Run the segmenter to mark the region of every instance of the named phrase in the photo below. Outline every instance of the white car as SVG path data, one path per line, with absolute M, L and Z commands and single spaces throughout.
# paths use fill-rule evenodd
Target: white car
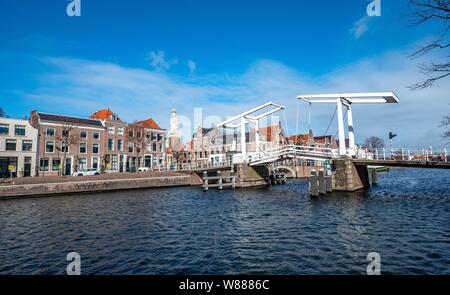
M 87 176 L 100 175 L 100 171 L 94 168 L 93 168 L 82 171 L 77 171 L 72 174 L 74 176 Z
M 150 171 L 150 168 L 148 167 L 139 167 L 138 170 L 138 172 L 146 172 Z

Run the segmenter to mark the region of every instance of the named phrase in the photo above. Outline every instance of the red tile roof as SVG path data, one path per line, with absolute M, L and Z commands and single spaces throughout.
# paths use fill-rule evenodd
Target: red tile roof
M 159 125 L 151 118 L 149 118 L 149 119 L 141 121 L 135 122 L 135 124 L 141 125 L 147 128 L 154 129 L 161 129 Z
M 111 110 L 107 109 L 102 109 L 104 110 L 99 110 L 97 111 L 88 118 L 94 119 L 103 120 L 110 120 L 113 113 Z

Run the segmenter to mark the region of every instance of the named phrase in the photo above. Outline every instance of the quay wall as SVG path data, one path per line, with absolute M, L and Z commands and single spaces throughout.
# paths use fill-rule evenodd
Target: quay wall
M 125 190 L 149 188 L 158 188 L 180 186 L 185 186 L 198 185 L 199 181 L 189 173 L 185 175 L 141 178 L 127 179 L 90 180 L 75 181 L 71 182 L 49 183 L 30 184 L 10 185 L 4 185 L 0 186 L 0 200 L 3 198 L 28 197 L 41 196 L 62 195 L 80 193 L 107 192 L 105 191 Z

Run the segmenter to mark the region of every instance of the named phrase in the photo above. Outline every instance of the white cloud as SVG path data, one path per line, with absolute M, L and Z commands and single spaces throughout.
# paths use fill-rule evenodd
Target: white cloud
M 63 58 L 44 58 L 44 62 L 55 67 L 56 71 L 41 78 L 41 87 L 25 96 L 36 101 L 36 106 L 42 110 L 77 115 L 88 115 L 97 109 L 109 107 L 119 113 L 123 119 L 130 121 L 153 117 L 164 127 L 168 126 L 170 109 L 175 106 L 180 115 L 192 117 L 194 107 L 200 107 L 204 109 L 203 117 L 214 115 L 222 117 L 233 115 L 268 101 L 272 101 L 285 105 L 287 109 L 286 113 L 290 134 L 296 131 L 296 95 L 313 93 L 366 91 L 395 91 L 402 101 L 397 105 L 371 105 L 354 107 L 354 115 L 356 138 L 359 143 L 371 135 L 386 137 L 391 130 L 400 135 L 395 139 L 398 145 L 414 147 L 442 146 L 446 143 L 440 136 L 442 130 L 438 128 L 441 117 L 449 112 L 449 102 L 450 84 L 442 82 L 431 88 L 420 91 L 410 91 L 406 87 L 424 78 L 417 71 L 416 64 L 407 59 L 404 52 L 394 51 L 362 60 L 338 69 L 324 76 L 312 78 L 277 61 L 261 60 L 250 66 L 242 75 L 205 75 L 188 78 L 163 72 L 124 67 L 113 63 Z M 315 105 L 312 110 L 312 126 L 316 135 L 322 135 L 330 121 L 335 106 Z M 299 132 L 306 132 L 307 111 L 306 104 L 301 104 Z M 334 134 L 337 126 L 334 122 L 329 132 Z M 189 130 L 184 135 L 186 140 L 193 130 Z
M 189 69 L 189 74 L 191 77 L 194 73 L 195 75 L 196 67 L 196 63 L 194 61 L 190 60 L 188 60 L 187 63 L 187 65 Z
M 356 38 L 354 39 L 358 39 L 368 31 L 368 27 L 370 18 L 369 16 L 364 16 L 355 22 L 350 30 L 351 34 Z
M 148 58 L 152 67 L 157 70 L 164 70 L 168 69 L 173 65 L 178 63 L 178 59 L 174 59 L 167 61 L 165 55 L 165 51 L 160 50 L 156 52 L 153 51 L 148 54 Z

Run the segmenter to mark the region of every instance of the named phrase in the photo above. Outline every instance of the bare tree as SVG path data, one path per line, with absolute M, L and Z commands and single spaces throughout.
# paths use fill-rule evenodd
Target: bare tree
M 445 116 L 442 121 L 440 127 L 441 127 L 445 129 L 443 136 L 445 138 L 450 138 L 450 116 Z
M 371 149 L 375 149 L 384 148 L 385 146 L 384 140 L 379 137 L 373 136 L 366 139 L 364 144 L 363 147 L 366 148 Z
M 56 135 L 55 138 L 59 141 L 61 141 L 61 147 L 57 147 L 57 149 L 61 150 L 63 153 L 62 169 L 61 174 L 62 176 L 65 175 L 66 167 L 66 161 L 68 149 L 72 146 L 78 143 L 80 139 L 78 135 L 73 132 L 72 131 L 79 126 L 67 123 L 63 124 L 61 134 Z
M 425 23 L 435 23 L 442 27 L 439 37 L 422 46 L 414 51 L 410 56 L 413 59 L 427 54 L 432 51 L 441 50 L 447 51 L 450 46 L 448 39 L 448 35 L 450 28 L 450 0 L 409 0 L 414 10 L 408 15 L 412 20 L 414 25 L 421 25 Z M 408 88 L 415 90 L 423 89 L 432 86 L 436 81 L 450 76 L 450 63 L 448 59 L 450 56 L 447 52 L 443 61 L 438 62 L 432 61 L 428 63 L 423 63 L 419 65 L 419 71 L 427 77 L 426 80 L 416 83 Z

